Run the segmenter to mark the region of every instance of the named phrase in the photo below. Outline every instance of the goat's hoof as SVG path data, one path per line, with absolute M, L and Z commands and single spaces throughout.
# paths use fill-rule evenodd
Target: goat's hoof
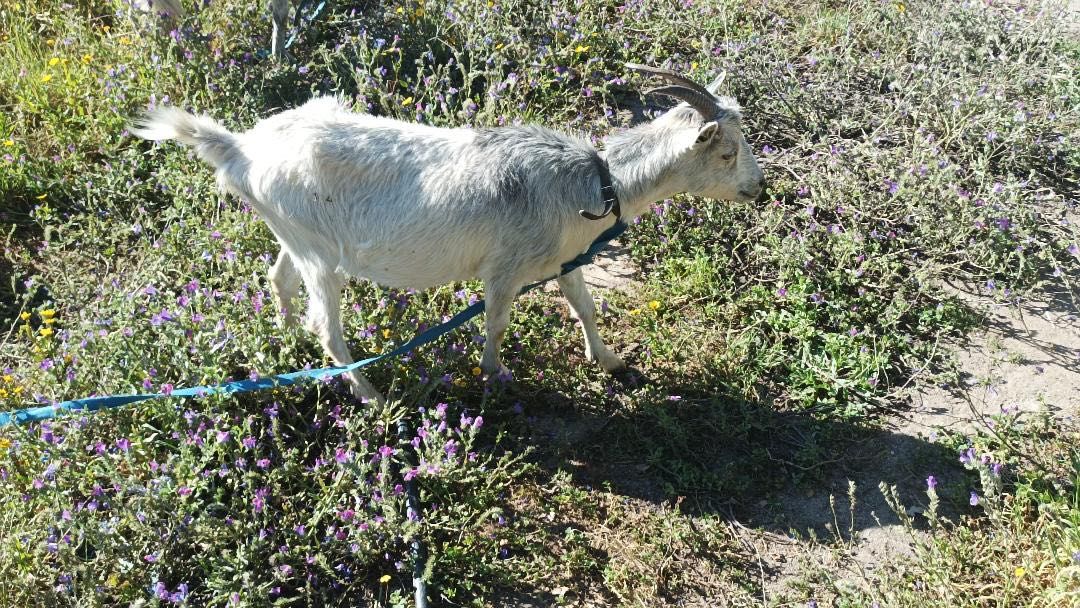
M 490 365 L 481 363 L 480 368 L 485 378 L 493 378 L 501 375 L 506 376 L 510 375 L 509 369 L 501 363 Z
M 351 390 L 353 396 L 363 402 L 373 402 L 380 406 L 385 405 L 385 397 L 366 381 L 361 384 L 353 384 Z
M 591 353 L 587 354 L 589 359 L 598 363 L 607 372 L 613 374 L 627 370 L 627 365 L 620 357 L 609 350 L 605 350 L 595 354 Z

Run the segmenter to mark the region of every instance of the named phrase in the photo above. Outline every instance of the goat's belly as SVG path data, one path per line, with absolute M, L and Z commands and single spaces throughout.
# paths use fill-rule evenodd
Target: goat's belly
M 394 255 L 373 255 L 369 252 L 358 252 L 343 263 L 339 269 L 352 276 L 369 280 L 386 287 L 424 289 L 454 281 L 467 280 L 477 278 L 477 263 L 464 256 L 450 254 L 446 252 L 435 252 L 411 251 L 406 249 Z

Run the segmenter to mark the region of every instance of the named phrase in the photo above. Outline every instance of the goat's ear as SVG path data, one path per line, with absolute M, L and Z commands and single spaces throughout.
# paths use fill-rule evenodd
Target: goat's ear
M 718 123 L 714 121 L 710 121 L 703 125 L 698 132 L 695 142 L 695 146 L 709 143 L 717 134 L 719 132 Z
M 706 86 L 706 90 L 715 95 L 721 86 L 724 81 L 726 76 L 726 72 L 721 72 L 710 84 Z

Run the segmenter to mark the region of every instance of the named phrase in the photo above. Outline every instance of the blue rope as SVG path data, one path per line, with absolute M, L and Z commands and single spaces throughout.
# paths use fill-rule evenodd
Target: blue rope
M 301 32 L 302 22 L 302 12 L 310 5 L 312 0 L 302 0 L 295 10 L 294 25 L 294 31 L 285 44 L 286 49 L 290 48 L 296 41 Z M 326 1 L 322 0 L 316 7 L 308 21 L 308 25 L 319 18 L 326 6 Z
M 426 330 L 392 351 L 355 362 L 347 366 L 335 366 L 311 370 L 305 370 L 252 380 L 233 381 L 216 385 L 202 386 L 175 390 L 168 394 L 160 393 L 89 397 L 49 405 L 4 412 L 0 412 L 0 426 L 47 420 L 55 417 L 60 413 L 78 411 L 96 411 L 148 400 L 166 398 L 187 398 L 248 392 L 283 386 L 289 386 L 305 381 L 328 379 L 391 357 L 399 356 L 429 343 L 457 328 L 484 310 L 484 301 L 479 301 L 467 307 L 442 324 Z M 600 235 L 586 251 L 561 266 L 559 277 L 590 263 L 593 257 L 611 241 L 624 232 L 628 226 L 620 220 Z M 521 290 L 522 294 L 550 280 L 546 279 L 526 286 Z

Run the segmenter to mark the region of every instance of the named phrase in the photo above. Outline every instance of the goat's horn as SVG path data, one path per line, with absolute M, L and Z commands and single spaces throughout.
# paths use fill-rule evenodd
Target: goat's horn
M 629 69 L 651 75 L 659 76 L 669 82 L 687 87 L 687 88 L 699 90 L 703 93 L 707 93 L 706 89 L 696 82 L 670 69 L 652 67 L 640 64 L 628 63 L 624 65 Z
M 687 87 L 687 88 L 705 95 L 713 95 L 705 87 L 673 70 L 662 68 L 655 68 L 638 64 L 626 64 L 626 68 L 641 72 L 651 76 L 657 76 L 673 84 L 680 84 Z
M 686 102 L 707 120 L 712 120 L 717 114 L 718 106 L 714 98 L 711 94 L 703 93 L 697 90 L 677 85 L 668 85 L 648 90 L 644 93 L 647 95 L 652 94 L 657 94 L 669 96 Z
M 646 92 L 663 94 L 678 98 L 688 103 L 707 118 L 712 118 L 716 110 L 715 96 L 707 88 L 688 78 L 669 69 L 659 68 L 632 63 L 626 63 L 625 66 L 629 69 L 646 74 L 658 76 L 672 84 L 672 86 L 659 87 Z

